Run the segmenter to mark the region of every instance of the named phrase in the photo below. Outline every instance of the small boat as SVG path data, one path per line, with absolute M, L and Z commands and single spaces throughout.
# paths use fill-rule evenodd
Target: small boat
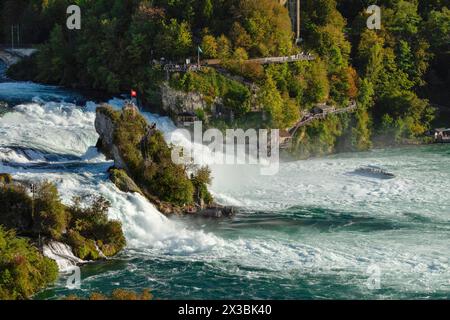
M 383 179 L 391 179 L 395 178 L 395 175 L 380 167 L 376 166 L 368 165 L 370 166 L 365 166 L 357 169 L 353 172 L 356 174 Z

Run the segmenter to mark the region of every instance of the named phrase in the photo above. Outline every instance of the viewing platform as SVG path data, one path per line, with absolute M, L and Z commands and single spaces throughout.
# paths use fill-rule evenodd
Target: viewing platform
M 316 120 L 324 119 L 330 115 L 348 113 L 356 111 L 357 107 L 356 101 L 352 100 L 347 107 L 343 108 L 337 108 L 334 106 L 327 105 L 326 103 L 317 104 L 310 112 L 304 114 L 300 121 L 294 126 L 290 129 L 280 134 L 280 148 L 285 149 L 291 145 L 292 139 L 300 128 L 305 126 L 311 123 Z
M 256 58 L 245 60 L 244 63 L 253 63 L 263 65 L 272 64 L 291 63 L 299 61 L 310 61 L 315 60 L 315 56 L 309 53 L 302 53 L 304 52 L 298 54 L 289 56 L 270 57 L 260 58 Z M 208 59 L 203 61 L 205 65 L 210 66 L 216 66 L 222 63 L 220 59 Z

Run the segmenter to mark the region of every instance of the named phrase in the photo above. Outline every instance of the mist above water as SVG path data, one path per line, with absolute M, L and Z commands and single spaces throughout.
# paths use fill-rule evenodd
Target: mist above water
M 205 299 L 219 294 L 204 283 L 202 276 L 217 282 L 223 289 L 222 296 L 234 291 L 240 280 L 249 284 L 243 288 L 243 297 L 256 298 L 279 292 L 276 283 L 284 283 L 288 288 L 284 296 L 298 296 L 306 287 L 311 297 L 323 295 L 327 286 L 332 284 L 353 292 L 347 296 L 374 295 L 366 288 L 367 267 L 374 264 L 381 268 L 386 295 L 396 297 L 406 294 L 442 293 L 449 289 L 450 272 L 448 261 L 450 230 L 450 205 L 441 192 L 450 188 L 450 173 L 446 165 L 450 156 L 450 150 L 444 146 L 382 150 L 363 153 L 332 156 L 321 159 L 283 163 L 276 176 L 260 176 L 258 168 L 250 166 L 212 166 L 214 179 L 211 191 L 221 203 L 240 207 L 245 211 L 232 220 L 206 223 L 168 219 L 142 196 L 120 192 L 109 180 L 106 171 L 112 164 L 93 148 L 98 138 L 94 128 L 95 106 L 92 102 L 82 106 L 62 101 L 67 98 L 61 89 L 24 83 L 0 83 L 0 96 L 10 96 L 36 101 L 16 105 L 13 111 L 0 118 L 0 171 L 12 173 L 16 179 L 48 179 L 56 183 L 64 201 L 69 203 L 73 196 L 82 193 L 100 193 L 111 202 L 110 217 L 121 221 L 128 241 L 127 255 L 130 259 L 125 268 L 109 273 L 92 275 L 85 280 L 91 288 L 111 287 L 105 282 L 127 283 L 129 287 L 156 287 L 160 296 L 176 296 L 180 286 L 195 297 L 192 287 L 202 288 Z M 392 180 L 382 180 L 352 175 L 354 169 L 367 164 L 383 165 L 398 176 Z M 145 112 L 148 120 L 156 123 L 169 141 L 175 126 L 168 118 Z M 138 281 L 121 279 L 130 270 L 135 270 L 127 277 L 140 277 Z M 109 102 L 119 108 L 124 102 L 115 98 Z M 329 292 L 330 296 L 339 296 L 337 292 Z M 45 99 L 38 95 L 46 92 Z M 173 279 L 165 278 L 169 272 Z

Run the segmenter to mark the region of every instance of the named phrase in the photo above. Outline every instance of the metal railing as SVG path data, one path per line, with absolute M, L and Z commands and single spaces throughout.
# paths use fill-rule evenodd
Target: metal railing
M 339 114 L 351 112 L 355 111 L 357 109 L 357 105 L 356 101 L 351 101 L 348 107 L 338 109 L 334 109 L 331 111 L 325 111 L 322 113 L 315 114 L 313 113 L 308 113 L 303 116 L 302 120 L 299 121 L 294 127 L 289 130 L 289 132 L 291 136 L 295 136 L 296 132 L 302 127 L 310 123 L 315 120 L 321 119 L 325 119 L 328 115 L 333 114 Z

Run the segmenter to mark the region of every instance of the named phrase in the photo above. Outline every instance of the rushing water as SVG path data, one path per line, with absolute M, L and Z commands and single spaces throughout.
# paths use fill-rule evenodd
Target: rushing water
M 450 145 L 438 145 L 338 155 L 320 159 L 283 163 L 276 176 L 261 176 L 255 167 L 213 167 L 214 182 L 211 190 L 221 203 L 239 206 L 243 210 L 234 219 L 221 220 L 185 219 L 171 220 L 162 215 L 140 195 L 121 193 L 107 178 L 106 170 L 112 164 L 93 148 L 98 137 L 94 128 L 95 104 L 87 102 L 80 106 L 71 103 L 80 99 L 76 94 L 58 88 L 28 83 L 2 82 L 0 86 L 0 100 L 8 100 L 15 108 L 0 119 L 0 172 L 11 172 L 16 179 L 47 179 L 56 182 L 64 201 L 69 202 L 74 195 L 82 193 L 102 193 L 112 204 L 109 217 L 122 220 L 129 247 L 118 257 L 110 261 L 91 264 L 82 268 L 82 287 L 78 292 L 65 289 L 66 275 L 62 275 L 56 285 L 39 294 L 36 298 L 50 299 L 69 294 L 89 295 L 92 291 L 108 293 L 117 288 L 141 289 L 150 287 L 156 297 L 162 299 L 199 299 L 248 298 L 252 299 L 409 298 L 450 298 L 450 201 Z M 354 169 L 367 164 L 383 165 L 398 176 L 392 180 L 382 180 L 350 174 Z M 147 114 L 148 119 L 156 122 L 169 139 L 174 126 L 168 118 Z M 380 290 L 367 284 L 380 271 Z M 113 104 L 119 105 L 121 100 L 113 100 Z

